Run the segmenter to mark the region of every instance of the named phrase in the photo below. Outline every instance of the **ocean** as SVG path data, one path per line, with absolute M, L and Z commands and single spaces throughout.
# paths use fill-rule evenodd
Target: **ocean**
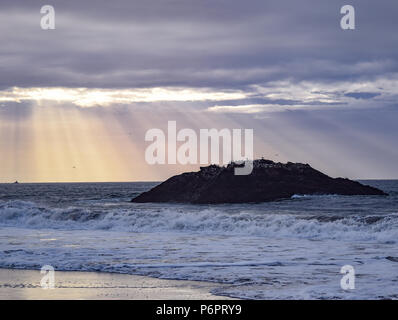
M 0 268 L 39 269 L 44 265 L 50 265 L 59 270 L 110 272 L 143 275 L 160 278 L 209 281 L 224 284 L 213 290 L 214 294 L 246 299 L 398 299 L 398 180 L 362 181 L 388 192 L 390 196 L 343 196 L 333 195 L 315 196 L 297 195 L 282 201 L 254 204 L 203 205 L 171 204 L 141 204 L 129 202 L 133 197 L 158 183 L 0 184 Z M 343 276 L 340 271 L 345 264 L 355 268 L 355 290 L 343 290 L 339 284 Z

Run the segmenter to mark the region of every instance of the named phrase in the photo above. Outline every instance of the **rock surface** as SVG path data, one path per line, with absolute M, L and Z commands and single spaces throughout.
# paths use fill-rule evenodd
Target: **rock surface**
M 203 204 L 230 203 L 265 202 L 289 198 L 295 195 L 333 194 L 344 195 L 388 195 L 382 191 L 374 187 L 363 185 L 358 182 L 342 178 L 332 178 L 314 169 L 309 164 L 293 163 L 276 163 L 269 160 L 262 159 L 253 161 L 253 172 L 249 175 L 234 175 L 234 168 L 239 165 L 232 163 L 225 167 L 214 165 L 202 167 L 200 171 L 180 174 L 172 177 L 150 190 L 141 194 L 131 201 L 140 203 L 151 202 L 174 202 Z

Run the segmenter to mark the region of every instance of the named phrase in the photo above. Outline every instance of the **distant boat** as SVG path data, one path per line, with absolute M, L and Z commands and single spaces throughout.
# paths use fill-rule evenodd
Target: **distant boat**
M 14 184 L 19 184 L 19 182 L 17 181 L 15 181 Z

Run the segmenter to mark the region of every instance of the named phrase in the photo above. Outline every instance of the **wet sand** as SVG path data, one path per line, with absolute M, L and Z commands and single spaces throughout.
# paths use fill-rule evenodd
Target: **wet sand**
M 211 290 L 221 285 L 203 282 L 176 280 L 169 280 L 159 279 L 142 276 L 108 273 L 55 271 L 55 284 L 54 289 L 42 289 L 40 282 L 43 276 L 39 270 L 30 270 L 0 269 L 0 300 L 9 299 L 16 300 L 34 299 L 45 300 L 49 299 L 84 300 L 88 299 L 95 300 L 105 299 L 154 300 L 166 299 L 170 300 L 185 299 L 195 300 L 228 299 L 227 297 L 217 296 L 210 293 Z

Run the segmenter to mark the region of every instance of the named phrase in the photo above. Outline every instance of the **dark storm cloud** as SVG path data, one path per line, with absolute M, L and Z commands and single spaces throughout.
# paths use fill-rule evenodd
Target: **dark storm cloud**
M 356 8 L 357 28 L 354 32 L 340 30 L 340 7 L 346 3 L 339 1 L 280 1 L 251 0 L 247 1 L 208 0 L 84 1 L 19 1 L 3 0 L 0 5 L 0 89 L 13 86 L 28 87 L 58 86 L 107 88 L 168 86 L 191 87 L 211 87 L 245 89 L 250 85 L 266 85 L 270 82 L 285 79 L 295 82 L 305 80 L 321 82 L 354 81 L 386 77 L 398 71 L 396 56 L 398 45 L 398 35 L 395 31 L 397 26 L 398 4 L 392 1 L 353 0 L 349 2 Z M 56 13 L 56 30 L 44 31 L 40 29 L 40 7 L 45 4 L 54 5 Z
M 366 92 L 348 92 L 350 93 L 346 93 L 345 96 L 350 97 L 352 97 L 356 99 L 371 99 L 380 95 L 380 93 Z

